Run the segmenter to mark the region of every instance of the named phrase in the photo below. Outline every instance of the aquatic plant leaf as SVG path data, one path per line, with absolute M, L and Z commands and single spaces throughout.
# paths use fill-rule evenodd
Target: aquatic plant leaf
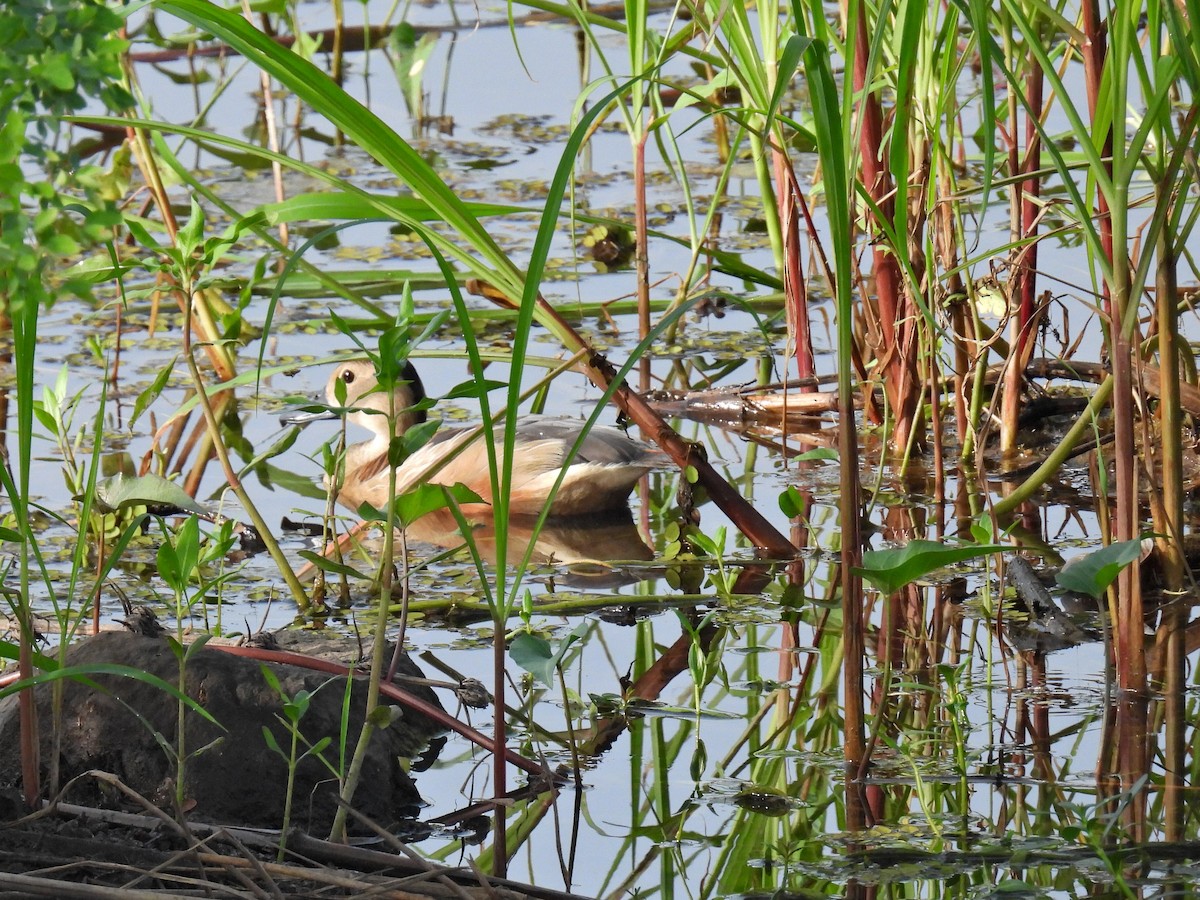
M 423 112 L 422 99 L 424 88 L 423 74 L 427 63 L 439 39 L 438 33 L 427 32 L 418 36 L 412 25 L 402 21 L 392 31 L 388 38 L 396 79 L 406 103 L 410 115 L 419 115 Z
M 668 718 L 693 719 L 732 720 L 742 718 L 741 714 L 719 709 L 675 705 L 656 701 L 650 701 L 635 697 L 622 704 L 622 713 Z
M 691 86 L 682 91 L 674 106 L 674 111 L 679 111 L 707 100 L 718 92 L 737 84 L 735 74 L 729 69 L 722 69 L 707 83 Z
M 374 194 L 357 195 L 340 193 L 309 193 L 295 195 L 287 200 L 262 206 L 255 212 L 271 225 L 299 222 L 378 219 L 384 213 L 417 221 L 437 221 L 443 218 L 439 211 L 418 197 Z M 530 209 L 511 205 L 463 201 L 463 206 L 478 217 L 502 216 L 530 212 Z M 247 216 L 246 223 L 251 221 Z
M 286 754 L 282 751 L 269 727 L 265 725 L 261 728 L 264 741 L 270 750 L 287 759 Z
M 481 395 L 496 390 L 508 388 L 508 383 L 489 379 L 478 381 L 474 379 L 470 379 L 455 386 L 441 398 L 445 400 L 465 398 L 478 399 Z
M 403 717 L 403 711 L 400 707 L 387 704 L 381 704 L 374 709 L 368 716 L 368 720 L 374 728 L 384 729 L 388 728 Z
M 766 114 L 766 130 L 772 127 L 785 92 L 791 84 L 794 75 L 799 67 L 804 51 L 813 43 L 812 39 L 802 35 L 792 34 L 786 40 L 776 66 L 776 82 Z
M 161 394 L 174 370 L 174 366 L 178 357 L 176 356 L 166 365 L 162 367 L 149 387 L 140 393 L 136 399 L 130 421 L 130 429 L 142 414 Z
M 802 805 L 797 799 L 790 796 L 784 791 L 771 785 L 761 784 L 747 784 L 733 796 L 733 803 L 739 808 L 765 816 L 776 817 L 782 816 Z
M 389 462 L 393 467 L 399 467 L 412 455 L 430 441 L 441 426 L 441 421 L 434 419 L 409 427 L 404 433 L 393 438 L 390 443 L 388 452 Z
M 365 575 L 350 565 L 343 564 L 332 561 L 311 550 L 301 550 L 298 555 L 318 568 L 327 573 L 355 579 L 366 579 Z
M 44 672 L 52 671 L 60 667 L 57 659 L 35 651 L 33 651 L 33 663 L 35 667 Z M 0 641 L 0 661 L 5 659 L 15 662 L 20 659 L 20 648 L 18 643 L 14 641 Z
M 1057 575 L 1057 583 L 1065 589 L 1087 594 L 1097 599 L 1101 597 L 1123 569 L 1142 555 L 1144 542 L 1139 538 L 1108 545 L 1084 556 L 1071 560 Z
M 581 639 L 591 625 L 587 622 L 582 622 L 559 642 L 557 650 L 545 639 L 526 631 L 517 634 L 509 644 L 509 655 L 516 664 L 536 677 L 549 687 L 553 687 L 556 673 L 566 652 L 572 644 Z
M 96 488 L 96 502 L 103 512 L 109 513 L 135 506 L 142 506 L 152 509 L 180 510 L 205 515 L 205 509 L 190 496 L 179 485 L 153 473 L 141 476 L 129 476 L 118 474 L 98 484 Z
M 955 563 L 1011 549 L 1005 545 L 993 544 L 951 544 L 938 541 L 914 540 L 903 547 L 865 552 L 862 559 L 863 567 L 854 569 L 857 573 L 884 593 L 892 593 L 933 571 Z
M 393 509 L 395 520 L 402 528 L 410 525 L 426 514 L 455 505 L 478 503 L 485 502 L 478 494 L 461 484 L 451 486 L 429 483 L 424 483 L 395 498 Z M 382 521 L 384 517 L 382 513 L 365 502 L 358 510 L 360 516 L 369 521 Z
M 800 462 L 817 461 L 831 461 L 836 462 L 839 458 L 837 451 L 831 448 L 826 448 L 822 447 L 807 451 L 795 457 L 794 461 Z
M 328 495 L 325 487 L 319 484 L 311 477 L 283 469 L 266 462 L 261 462 L 254 470 L 262 482 L 270 487 L 311 499 L 324 499 Z
M 554 653 L 549 642 L 545 639 L 529 632 L 521 632 L 514 637 L 509 645 L 509 654 L 514 663 L 532 674 L 548 686 L 552 686 L 555 672 Z
M 794 485 L 788 485 L 783 494 L 778 497 L 779 508 L 788 519 L 796 518 L 802 514 L 806 505 L 806 500 Z
M 696 744 L 689 763 L 689 774 L 694 782 L 698 783 L 702 780 L 707 768 L 708 760 L 708 756 L 705 742 L 697 736 Z

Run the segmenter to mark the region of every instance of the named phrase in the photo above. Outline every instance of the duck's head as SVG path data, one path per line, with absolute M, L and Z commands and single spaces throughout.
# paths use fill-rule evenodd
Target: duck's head
M 329 378 L 325 392 L 325 401 L 332 407 L 340 407 L 353 410 L 347 414 L 348 421 L 377 434 L 386 435 L 388 430 L 388 415 L 394 412 L 396 419 L 395 433 L 400 434 L 409 428 L 426 420 L 426 412 L 421 402 L 427 398 L 419 375 L 411 362 L 406 362 L 393 393 L 394 401 L 379 385 L 373 364 L 367 360 L 351 360 L 339 364 Z M 338 414 L 336 408 L 310 413 L 302 412 L 287 414 L 283 420 L 286 424 L 304 424 L 315 419 L 337 418 Z M 344 390 L 344 401 L 339 400 L 339 391 Z

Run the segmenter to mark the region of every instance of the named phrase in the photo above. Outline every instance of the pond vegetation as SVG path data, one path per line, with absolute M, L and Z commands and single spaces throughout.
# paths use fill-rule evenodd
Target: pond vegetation
M 61 696 L 66 676 L 130 677 L 169 696 L 179 725 L 160 745 L 174 773 L 166 804 L 179 818 L 203 800 L 188 790 L 205 704 L 182 687 L 207 646 L 282 626 L 356 636 L 365 685 L 337 736 L 305 734 L 308 688 L 290 696 L 269 673 L 282 727 L 249 754 L 288 776 L 284 819 L 292 821 L 295 771 L 320 757 L 344 798 L 353 798 L 378 731 L 394 726 L 393 641 L 454 686 L 475 685 L 492 701 L 488 720 L 424 710 L 455 733 L 416 785 L 427 801 L 419 854 L 586 896 L 922 896 L 1186 894 L 1200 848 L 1195 794 L 1194 571 L 1196 252 L 1200 3 L 791 2 L 457 5 L 317 7 L 283 0 L 229 7 L 191 0 L 124 6 L 45 0 L 0 11 L 0 233 L 2 568 L 12 674 L 1 682 L 21 759 L 5 782 L 32 808 L 63 787 L 36 729 L 35 683 Z M 564 465 L 617 415 L 655 453 L 629 510 L 550 515 L 565 474 L 533 509 L 516 484 L 533 451 L 520 422 L 543 412 L 572 419 Z M 177 680 L 112 663 L 69 668 L 70 642 L 130 614 L 140 603 L 166 618 Z M 354 391 L 331 371 L 351 356 L 369 363 L 384 455 L 372 470 L 371 501 L 345 516 L 346 447 L 366 438 Z M 459 425 L 475 426 L 474 485 L 398 482 L 396 468 Z M 342 427 L 281 425 L 296 410 L 333 414 Z M 335 841 L 355 825 L 343 804 L 330 826 Z M 429 396 L 406 392 L 415 360 Z

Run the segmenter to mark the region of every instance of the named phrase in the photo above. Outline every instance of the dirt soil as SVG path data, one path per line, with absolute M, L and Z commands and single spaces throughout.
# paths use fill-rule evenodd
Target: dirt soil
M 165 638 L 110 631 L 85 639 L 69 649 L 67 664 L 88 680 L 63 679 L 61 732 L 54 735 L 51 684 L 36 688 L 44 783 L 50 783 L 50 764 L 57 756 L 59 784 L 69 786 L 62 800 L 86 806 L 129 809 L 131 801 L 109 783 L 86 774 L 98 769 L 161 808 L 172 811 L 178 742 L 179 702 L 159 686 L 118 671 L 147 673 L 175 686 L 179 682 L 179 661 Z M 188 709 L 185 718 L 185 810 L 190 820 L 279 829 L 283 822 L 288 763 L 269 747 L 263 732 L 267 728 L 286 753 L 292 737 L 280 720 L 283 699 L 264 677 L 261 662 L 204 646 L 190 655 L 186 663 L 186 691 L 219 725 Z M 422 799 L 401 761 L 419 754 L 440 728 L 424 716 L 393 705 L 393 724 L 374 733 L 353 805 L 361 814 L 387 828 L 414 814 Z M 346 679 L 292 665 L 271 665 L 284 693 L 293 698 L 301 690 L 314 694 L 298 729 L 309 745 L 330 737 L 324 756 L 336 767 Z M 312 754 L 297 765 L 292 824 L 315 834 L 327 832 L 337 807 L 337 778 Z M 16 696 L 0 700 L 0 787 L 17 788 L 21 774 Z M 349 753 L 359 732 L 367 683 L 357 678 L 350 693 Z M 427 687 L 410 688 L 435 705 L 438 700 Z M 421 675 L 410 661 L 406 673 Z

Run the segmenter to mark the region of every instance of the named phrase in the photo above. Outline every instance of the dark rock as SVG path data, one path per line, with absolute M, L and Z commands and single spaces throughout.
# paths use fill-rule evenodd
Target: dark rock
M 269 727 L 279 747 L 288 752 L 292 738 L 280 720 L 283 701 L 264 677 L 260 661 L 206 647 L 195 651 L 186 659 L 186 692 L 224 727 L 220 729 L 190 708 L 185 715 L 186 775 L 189 815 L 199 820 L 262 827 L 282 825 L 288 770 L 285 760 L 268 747 L 262 730 Z M 92 768 L 109 772 L 143 796 L 169 806 L 176 763 L 160 742 L 177 749 L 178 700 L 161 688 L 134 677 L 96 672 L 86 681 L 64 680 L 59 759 L 61 785 Z M 398 758 L 417 754 L 441 728 L 426 717 L 398 706 L 399 715 L 389 727 L 375 731 L 353 806 L 370 819 L 384 826 L 413 813 L 421 798 Z M 120 665 L 178 685 L 179 662 L 166 639 L 110 631 L 86 639 L 69 649 L 67 665 L 84 669 Z M 331 738 L 323 756 L 336 768 L 346 679 L 296 666 L 270 665 L 289 698 L 304 690 L 314 694 L 298 729 L 309 747 L 327 736 Z M 312 754 L 297 766 L 292 824 L 318 834 L 328 828 L 336 809 L 337 778 Z M 0 790 L 16 785 L 20 776 L 17 696 L 0 700 Z M 53 753 L 51 687 L 47 683 L 36 688 L 44 774 Z M 64 800 L 87 805 L 118 806 L 121 800 L 94 780 L 83 778 Z M 360 678 L 352 686 L 347 761 L 359 733 L 367 684 Z M 438 701 L 426 687 L 410 690 L 436 705 Z M 419 670 L 405 657 L 406 670 L 419 674 Z

